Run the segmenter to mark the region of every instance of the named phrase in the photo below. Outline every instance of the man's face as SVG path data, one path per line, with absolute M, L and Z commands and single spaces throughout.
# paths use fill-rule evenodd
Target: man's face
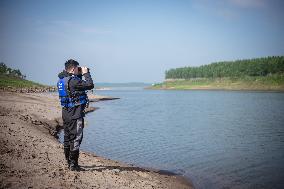
M 78 72 L 77 67 L 76 65 L 76 67 L 72 67 L 68 72 L 74 74 L 76 74 Z
M 81 67 L 76 66 L 72 68 L 67 72 L 74 74 L 75 75 L 82 75 L 82 72 Z

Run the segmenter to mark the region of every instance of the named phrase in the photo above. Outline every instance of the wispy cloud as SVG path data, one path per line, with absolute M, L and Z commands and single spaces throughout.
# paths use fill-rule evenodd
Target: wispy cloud
M 230 3 L 235 6 L 242 8 L 261 8 L 266 6 L 267 2 L 268 1 L 262 0 L 229 0 L 229 4 Z
M 99 26 L 89 25 L 76 22 L 67 20 L 60 20 L 42 21 L 36 20 L 35 24 L 37 25 L 38 29 L 42 30 L 49 33 L 49 34 L 64 35 L 70 34 L 74 35 L 78 34 L 95 35 L 101 35 L 113 33 L 111 32 L 113 31 L 105 27 Z
M 93 27 L 91 26 L 87 27 L 89 26 L 85 26 L 78 29 L 83 33 L 90 34 L 107 34 L 112 33 L 112 31 L 104 28 Z
M 106 28 L 97 26 L 88 25 L 75 22 L 63 20 L 59 20 L 55 21 L 52 21 L 52 23 L 64 29 L 71 30 L 82 33 L 87 34 L 99 34 L 97 35 L 104 34 L 108 34 L 112 32 L 112 31 Z
M 258 9 L 262 9 L 268 7 L 268 1 L 266 0 L 218 0 L 214 1 L 206 0 L 193 0 L 193 7 L 195 8 L 202 13 L 206 14 L 210 14 L 214 16 L 218 16 L 221 18 L 228 20 L 235 20 L 240 18 L 242 14 L 242 11 L 247 11 L 253 9 L 253 11 L 257 11 Z

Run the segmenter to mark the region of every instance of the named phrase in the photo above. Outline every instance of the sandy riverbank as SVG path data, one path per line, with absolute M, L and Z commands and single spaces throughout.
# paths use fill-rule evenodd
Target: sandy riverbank
M 79 172 L 72 172 L 68 170 L 64 158 L 63 151 L 63 147 L 54 136 L 59 128 L 62 126 L 61 115 L 61 109 L 59 105 L 57 96 L 50 93 L 24 93 L 0 92 L 0 161 L 0 188 L 84 188 L 139 188 L 170 188 L 174 189 L 185 188 L 193 188 L 191 184 L 180 176 L 163 174 L 156 171 L 136 167 L 119 162 L 99 157 L 92 153 L 81 152 L 79 160 L 80 165 L 86 170 Z M 95 107 L 90 107 L 88 111 L 94 111 Z

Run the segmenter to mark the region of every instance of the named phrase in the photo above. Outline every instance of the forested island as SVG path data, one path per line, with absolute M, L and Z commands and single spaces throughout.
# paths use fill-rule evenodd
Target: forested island
M 284 91 L 284 56 L 273 56 L 269 57 L 230 61 L 225 61 L 213 63 L 196 67 L 186 67 L 170 69 L 165 72 L 165 81 L 162 83 L 154 84 L 150 89 L 206 89 L 241 90 L 271 90 Z

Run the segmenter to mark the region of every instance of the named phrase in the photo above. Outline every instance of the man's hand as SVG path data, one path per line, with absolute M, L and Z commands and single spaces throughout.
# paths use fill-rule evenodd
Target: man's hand
M 88 68 L 86 67 L 81 67 L 82 71 L 82 75 L 86 73 L 88 73 Z

